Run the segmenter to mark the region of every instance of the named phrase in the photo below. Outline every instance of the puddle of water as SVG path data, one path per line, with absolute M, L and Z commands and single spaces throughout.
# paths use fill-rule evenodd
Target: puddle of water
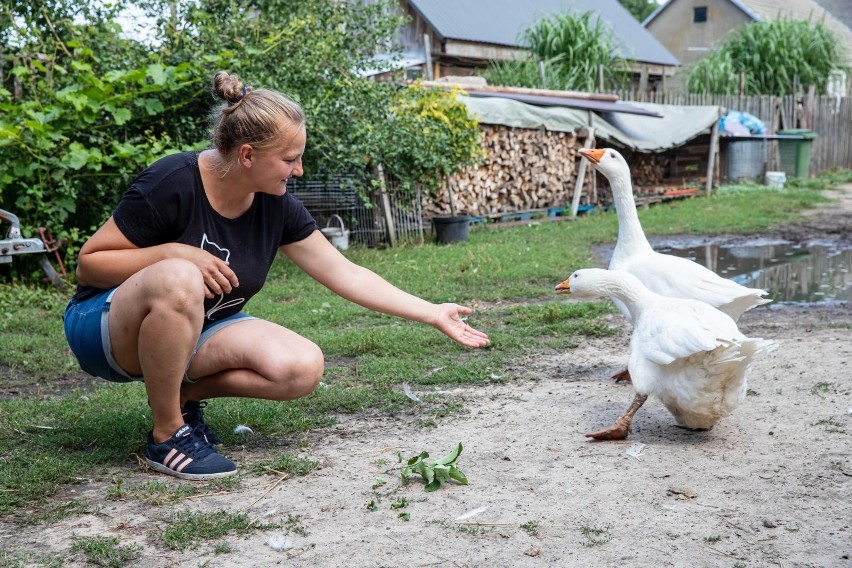
M 720 275 L 731 279 L 744 286 L 767 290 L 774 302 L 803 303 L 834 301 L 852 301 L 852 249 L 833 243 L 794 244 L 787 242 L 730 245 L 707 243 L 684 246 L 657 246 L 654 250 L 691 259 L 707 267 Z

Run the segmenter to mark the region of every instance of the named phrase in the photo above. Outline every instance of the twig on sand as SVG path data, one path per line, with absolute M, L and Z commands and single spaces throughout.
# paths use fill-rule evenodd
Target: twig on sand
M 723 507 L 712 505 L 707 504 L 696 501 L 693 502 L 697 505 L 699 505 L 705 507 L 727 510 Z
M 286 479 L 287 478 L 288 478 L 290 474 L 289 473 L 280 471 L 275 469 L 268 466 L 264 466 L 264 469 L 275 473 L 281 476 Z
M 744 558 L 738 557 L 733 555 L 716 549 L 712 547 L 705 544 L 704 546 L 710 550 L 718 554 L 731 558 L 739 560 L 744 560 Z
M 212 492 L 194 495 L 184 496 L 177 499 L 176 501 L 193 499 L 212 496 L 232 494 L 234 491 L 220 491 L 216 492 Z
M 280 475 L 280 478 L 274 483 L 260 496 L 254 501 L 241 510 L 246 510 L 252 507 L 263 498 L 283 481 L 289 477 L 289 474 L 272 469 L 273 468 L 266 467 L 265 469 L 276 472 Z

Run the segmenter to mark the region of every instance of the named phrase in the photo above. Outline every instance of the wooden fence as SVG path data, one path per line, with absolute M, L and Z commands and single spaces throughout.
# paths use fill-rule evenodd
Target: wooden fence
M 664 92 L 648 94 L 641 96 L 626 92 L 618 93 L 620 100 L 684 106 L 693 105 L 718 105 L 730 110 L 735 110 L 752 114 L 765 123 L 770 134 L 787 129 L 806 129 L 815 131 L 818 136 L 812 143 L 810 174 L 816 175 L 834 168 L 852 169 L 852 97 L 839 97 L 791 95 L 783 97 L 773 96 L 693 95 Z

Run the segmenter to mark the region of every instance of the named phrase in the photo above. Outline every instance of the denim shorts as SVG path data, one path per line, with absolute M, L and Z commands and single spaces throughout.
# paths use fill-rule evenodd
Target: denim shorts
M 71 300 L 67 306 L 64 315 L 64 329 L 68 343 L 80 366 L 88 374 L 111 381 L 119 382 L 142 381 L 144 377 L 133 377 L 122 370 L 112 355 L 108 323 L 109 310 L 112 296 L 117 288 L 113 288 L 81 301 Z M 242 312 L 238 312 L 220 320 L 204 322 L 200 336 L 187 365 L 187 369 L 198 351 L 207 340 L 223 328 L 244 319 L 257 319 Z M 185 382 L 192 382 L 185 376 Z

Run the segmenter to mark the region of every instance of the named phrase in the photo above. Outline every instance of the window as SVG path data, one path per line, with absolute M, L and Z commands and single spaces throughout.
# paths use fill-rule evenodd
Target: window
M 694 10 L 693 23 L 702 23 L 707 21 L 707 6 L 701 7 L 695 7 Z

